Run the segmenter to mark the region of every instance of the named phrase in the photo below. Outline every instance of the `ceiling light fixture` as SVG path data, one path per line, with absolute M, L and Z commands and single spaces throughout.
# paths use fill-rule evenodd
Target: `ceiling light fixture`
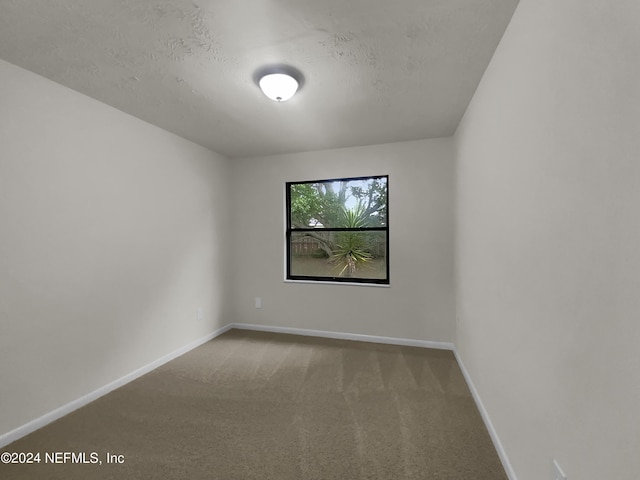
M 275 101 L 281 102 L 289 100 L 295 94 L 298 89 L 299 83 L 293 76 L 285 73 L 270 73 L 260 77 L 259 85 L 264 94 L 269 98 Z

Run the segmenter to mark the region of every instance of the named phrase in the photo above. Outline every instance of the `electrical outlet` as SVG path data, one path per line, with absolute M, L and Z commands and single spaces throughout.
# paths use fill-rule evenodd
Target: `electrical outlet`
M 255 308 L 258 309 L 262 308 L 262 301 L 261 297 L 255 297 Z
M 199 307 L 196 311 L 197 320 L 201 320 L 205 317 L 204 316 L 203 308 Z
M 566 476 L 558 464 L 556 460 L 553 460 L 552 476 L 552 480 L 567 480 Z

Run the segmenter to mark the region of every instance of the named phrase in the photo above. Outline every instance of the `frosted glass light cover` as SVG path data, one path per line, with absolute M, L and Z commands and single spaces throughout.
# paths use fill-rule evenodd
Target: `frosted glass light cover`
M 288 75 L 280 73 L 266 75 L 259 80 L 259 85 L 264 94 L 269 98 L 275 101 L 281 102 L 290 99 L 296 92 L 298 88 L 298 82 L 292 77 Z

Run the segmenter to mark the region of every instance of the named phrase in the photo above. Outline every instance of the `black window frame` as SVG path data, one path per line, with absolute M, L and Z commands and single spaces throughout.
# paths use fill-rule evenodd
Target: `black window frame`
M 366 284 L 381 285 L 390 285 L 390 271 L 389 248 L 390 233 L 389 224 L 389 175 L 374 175 L 354 177 L 335 178 L 314 180 L 294 181 L 285 182 L 286 224 L 285 238 L 286 246 L 286 280 L 295 281 L 325 282 Z M 367 180 L 386 178 L 386 226 L 372 227 L 345 228 L 341 227 L 330 227 L 318 228 L 314 227 L 304 228 L 293 227 L 291 223 L 291 189 L 292 185 L 299 185 L 321 183 L 330 183 L 334 182 Z M 331 276 L 318 276 L 296 275 L 291 275 L 291 246 L 292 234 L 295 232 L 303 232 L 305 231 L 381 231 L 385 232 L 385 258 L 386 278 L 382 279 L 374 278 L 349 277 Z

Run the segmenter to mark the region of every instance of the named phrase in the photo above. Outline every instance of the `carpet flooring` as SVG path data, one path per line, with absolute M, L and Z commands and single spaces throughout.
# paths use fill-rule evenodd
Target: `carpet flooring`
M 418 479 L 455 480 L 506 480 L 506 476 L 453 354 L 449 351 L 239 330 L 232 330 L 4 448 L 2 452 L 40 452 L 40 464 L 0 464 L 0 479 L 73 479 L 306 480 L 385 480 Z

